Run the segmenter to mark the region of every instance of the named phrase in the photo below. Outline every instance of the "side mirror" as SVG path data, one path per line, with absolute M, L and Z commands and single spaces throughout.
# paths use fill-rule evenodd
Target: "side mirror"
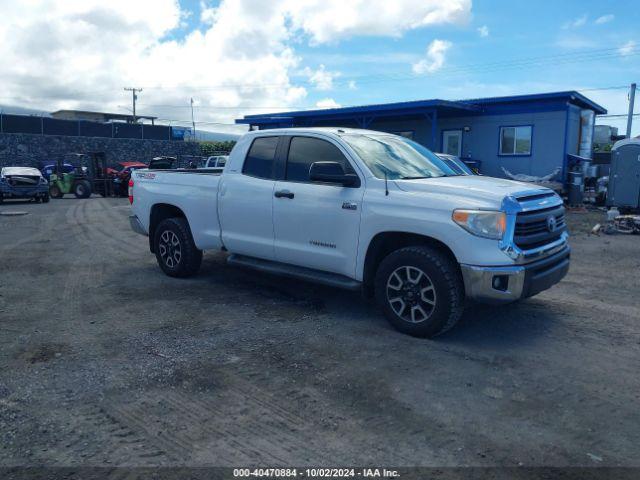
M 315 162 L 311 164 L 309 175 L 310 180 L 313 181 L 338 184 L 348 187 L 354 187 L 359 186 L 359 179 L 357 175 L 353 174 L 346 174 L 340 162 L 324 161 L 322 162 Z

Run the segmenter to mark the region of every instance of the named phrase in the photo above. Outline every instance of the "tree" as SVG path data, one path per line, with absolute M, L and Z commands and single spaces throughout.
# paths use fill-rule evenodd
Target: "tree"
M 218 154 L 228 154 L 236 143 L 236 141 L 208 141 L 206 142 L 200 142 L 200 147 L 201 155 L 206 157 Z

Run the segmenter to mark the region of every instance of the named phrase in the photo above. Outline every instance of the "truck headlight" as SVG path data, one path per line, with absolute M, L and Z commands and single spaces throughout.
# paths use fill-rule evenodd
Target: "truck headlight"
M 499 240 L 503 237 L 506 227 L 506 217 L 505 213 L 496 211 L 468 210 L 458 209 L 453 212 L 452 218 L 454 222 L 472 234 L 480 237 Z

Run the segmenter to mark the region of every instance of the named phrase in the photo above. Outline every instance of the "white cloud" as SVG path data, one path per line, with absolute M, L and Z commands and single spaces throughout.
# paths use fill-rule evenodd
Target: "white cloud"
M 477 30 L 480 36 L 480 37 L 484 38 L 489 36 L 489 29 L 487 25 L 480 26 Z
M 330 98 L 326 98 L 316 102 L 316 107 L 321 109 L 336 108 L 340 108 L 341 104 L 337 103 L 334 99 Z
M 615 15 L 611 14 L 607 14 L 601 16 L 596 19 L 594 23 L 599 25 L 607 23 L 613 21 L 615 17 Z
M 302 73 L 309 78 L 309 82 L 317 89 L 322 91 L 331 90 L 333 87 L 333 80 L 342 74 L 339 72 L 335 72 L 327 71 L 322 63 L 317 70 L 313 70 L 306 66 Z
M 423 59 L 413 64 L 412 67 L 413 72 L 417 74 L 433 73 L 440 69 L 444 65 L 446 52 L 451 48 L 452 44 L 451 42 L 445 40 L 435 39 L 429 45 L 426 52 L 426 58 Z
M 354 36 L 399 36 L 406 31 L 425 26 L 445 24 L 465 24 L 471 16 L 471 0 L 353 0 L 285 0 L 281 8 L 286 10 L 291 19 L 294 29 L 299 29 L 310 36 L 312 43 L 327 43 Z M 276 3 L 269 1 L 269 5 Z
M 588 15 L 586 14 L 582 14 L 582 15 L 574 19 L 564 23 L 562 27 L 563 29 L 578 28 L 585 25 L 588 19 Z
M 122 90 L 126 86 L 143 87 L 138 108 L 139 114 L 155 114 L 163 118 L 182 121 L 190 119 L 189 98 L 197 100 L 196 121 L 228 122 L 246 113 L 283 110 L 299 105 L 307 97 L 307 89 L 292 80 L 292 74 L 300 71 L 300 58 L 295 47 L 302 42 L 317 44 L 335 42 L 347 37 L 371 35 L 396 37 L 407 31 L 425 26 L 467 23 L 471 14 L 471 0 L 396 0 L 274 0 L 267 2 L 248 0 L 224 0 L 214 6 L 210 0 L 203 0 L 193 14 L 181 7 L 178 0 L 83 0 L 31 0 L 27 2 L 1 1 L 2 21 L 0 25 L 0 57 L 2 61 L 0 80 L 0 103 L 47 109 L 72 108 L 123 111 L 130 102 L 130 95 Z M 330 88 L 338 74 L 322 68 L 311 74 L 318 89 Z M 196 29 L 177 35 L 190 15 L 200 21 Z M 435 66 L 441 53 L 435 52 Z
M 619 54 L 625 56 L 631 55 L 632 53 L 636 53 L 636 42 L 632 40 L 630 40 L 627 42 L 618 49 Z
M 592 37 L 587 37 L 587 36 L 568 34 L 570 35 L 563 35 L 558 38 L 555 43 L 558 47 L 566 49 L 571 49 L 578 50 L 576 49 L 597 48 L 598 46 L 598 41 Z
M 357 85 L 355 81 L 354 80 L 350 80 L 347 85 L 349 90 L 355 90 L 357 89 Z
M 216 8 L 208 6 L 203 0 L 201 0 L 199 5 L 201 13 L 200 14 L 200 22 L 204 24 L 213 24 L 215 21 Z

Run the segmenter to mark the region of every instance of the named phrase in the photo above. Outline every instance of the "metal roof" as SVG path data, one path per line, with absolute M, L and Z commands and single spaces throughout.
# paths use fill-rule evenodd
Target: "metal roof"
M 530 102 L 535 102 L 547 100 L 565 100 L 581 107 L 594 110 L 598 114 L 606 114 L 608 110 L 576 91 L 562 91 L 560 92 L 554 92 L 535 94 L 482 98 L 463 100 L 461 101 L 479 105 L 486 104 Z
M 291 111 L 279 113 L 245 115 L 242 119 L 237 119 L 235 123 L 248 124 L 277 124 L 298 119 L 308 119 L 314 117 L 324 119 L 340 119 L 371 115 L 380 116 L 393 116 L 422 115 L 429 112 L 437 112 L 439 117 L 456 116 L 463 114 L 479 115 L 487 110 L 500 105 L 525 106 L 522 104 L 557 102 L 568 102 L 584 108 L 592 109 L 597 114 L 606 114 L 607 110 L 576 91 L 564 91 L 547 93 L 512 96 L 480 98 L 454 101 L 437 99 L 424 100 L 335 108 L 298 111 Z
M 106 119 L 129 120 L 133 120 L 134 116 L 131 114 L 111 113 L 107 112 L 87 111 L 83 110 L 61 109 L 51 113 L 50 115 L 54 117 L 61 115 L 67 114 L 82 115 L 89 115 L 102 116 Z M 141 115 L 136 114 L 134 118 L 141 119 L 145 119 L 154 120 L 159 118 L 155 116 Z
M 480 111 L 480 107 L 473 105 L 459 102 L 436 99 L 425 100 L 380 104 L 376 104 L 361 106 L 295 111 L 276 114 L 262 114 L 246 115 L 244 119 L 260 119 L 276 117 L 282 119 L 297 117 L 297 118 L 310 117 L 320 115 L 324 117 L 329 116 L 351 116 L 355 114 L 366 114 L 375 112 L 376 114 L 391 113 L 395 115 L 402 111 L 402 114 L 421 113 L 426 109 L 438 109 L 439 112 L 448 110 L 463 111 Z

